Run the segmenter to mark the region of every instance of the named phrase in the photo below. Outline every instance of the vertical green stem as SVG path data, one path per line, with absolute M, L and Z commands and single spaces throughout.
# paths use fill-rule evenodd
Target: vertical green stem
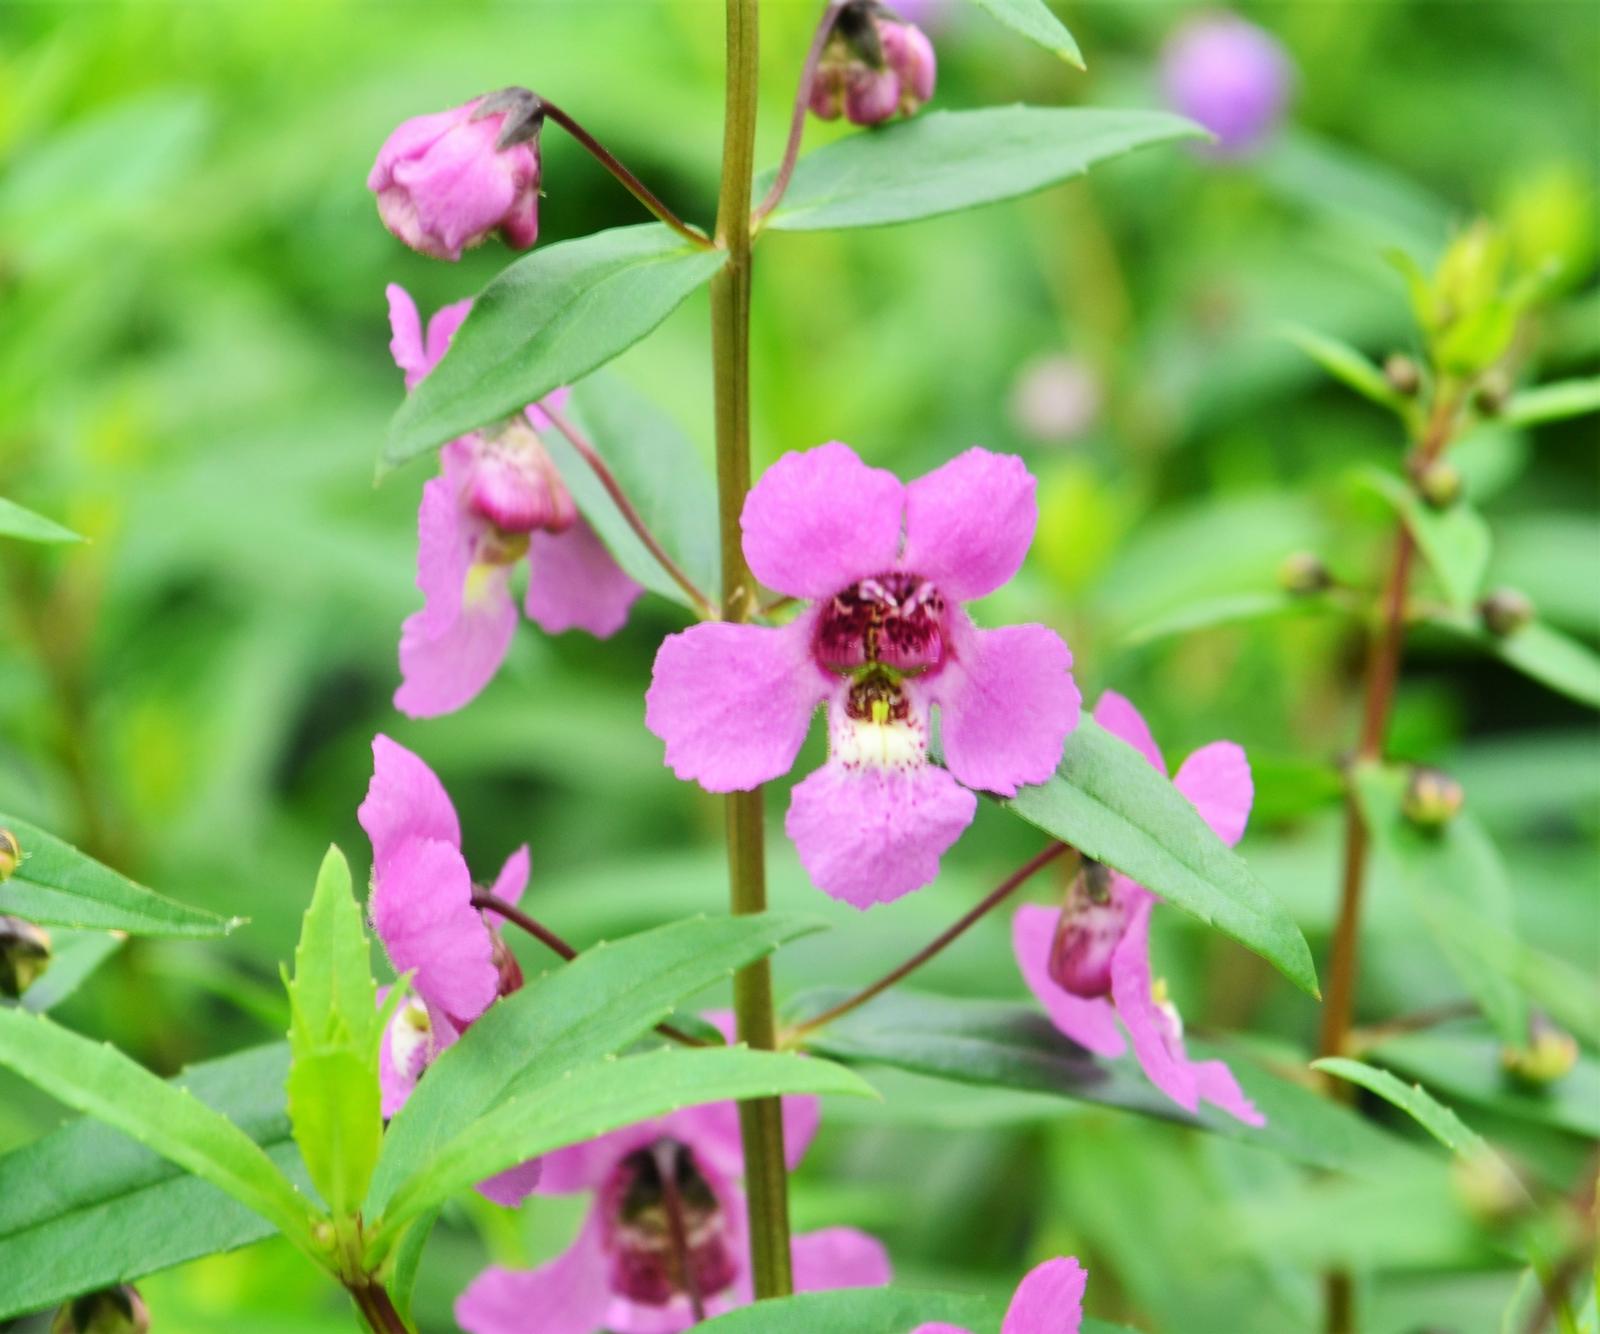
M 711 283 L 716 442 L 724 619 L 746 621 L 758 610 L 755 586 L 743 556 L 739 518 L 750 481 L 749 420 L 749 331 L 752 229 L 750 220 L 757 90 L 758 50 L 758 0 L 727 0 L 727 64 L 723 162 L 715 241 L 728 252 L 728 262 Z M 740 1104 L 749 1210 L 752 1277 L 756 1298 L 786 1295 L 792 1286 L 781 1102 L 773 1097 Z M 766 907 L 762 793 L 758 790 L 728 794 L 726 816 L 731 908 L 737 914 L 761 912 Z M 771 1050 L 776 1043 L 770 968 L 764 959 L 740 971 L 733 981 L 738 1038 L 752 1047 Z

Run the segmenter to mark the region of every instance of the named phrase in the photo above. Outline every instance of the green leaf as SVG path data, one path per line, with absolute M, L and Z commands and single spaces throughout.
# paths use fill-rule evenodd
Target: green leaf
M 602 372 L 575 386 L 572 412 L 658 541 L 708 597 L 715 600 L 720 592 L 720 563 L 715 488 L 710 472 L 691 440 L 653 404 L 619 376 Z M 685 592 L 667 575 L 628 524 L 590 468 L 559 432 L 552 429 L 541 436 L 581 511 L 625 571 L 650 590 L 689 606 Z
M 798 1093 L 871 1095 L 871 1088 L 851 1072 L 829 1062 L 743 1048 L 662 1048 L 642 1055 L 593 1061 L 550 1083 L 513 1095 L 462 1129 L 417 1172 L 399 1184 L 373 1233 L 372 1249 L 379 1256 L 407 1222 L 484 1179 L 541 1154 L 689 1106 Z
M 10 828 L 21 846 L 24 860 L 12 878 L 0 884 L 0 911 L 19 916 L 42 925 L 104 930 L 121 930 L 132 934 L 193 937 L 222 936 L 245 919 L 229 919 L 167 899 L 131 881 L 28 822 L 0 812 L 0 828 Z
M 1094 164 L 1147 145 L 1203 136 L 1204 131 L 1182 118 L 1162 112 L 1017 106 L 957 112 L 935 112 L 834 142 L 800 159 L 784 199 L 766 223 L 771 229 L 801 231 L 874 226 L 922 219 L 1027 194 L 1083 173 Z
M 1044 784 L 1021 788 L 1014 798 L 1000 802 L 1037 827 L 1118 870 L 1262 956 L 1307 993 L 1318 995 L 1314 966 L 1306 942 L 1286 910 L 1252 874 L 1242 859 L 1217 838 L 1187 799 L 1138 752 L 1085 717 L 1067 739 L 1058 773 Z
M 1150 1084 L 1131 1054 L 1114 1060 L 1096 1057 L 1059 1034 L 1035 1004 L 983 1000 L 961 1000 L 899 989 L 881 996 L 806 1037 L 807 1048 L 841 1062 L 878 1064 L 966 1084 L 1025 1091 L 1107 1106 L 1193 1126 L 1272 1151 L 1310 1166 L 1365 1175 L 1379 1175 L 1409 1147 L 1351 1112 L 1301 1086 L 1270 1075 L 1234 1050 L 1190 1040 L 1191 1058 L 1226 1058 L 1242 1088 L 1267 1118 L 1267 1125 L 1256 1130 L 1205 1104 L 1193 1118 Z M 842 991 L 809 992 L 789 1006 L 795 1019 L 817 1014 L 845 997 Z
M 1480 596 L 1491 553 L 1490 531 L 1481 514 L 1463 498 L 1439 510 L 1431 506 L 1400 478 L 1375 467 L 1361 470 L 1361 480 L 1395 508 L 1404 521 L 1436 576 L 1452 606 L 1460 611 L 1471 607 Z
M 1462 983 L 1507 1044 L 1523 1044 L 1528 1038 L 1528 1011 L 1521 992 L 1512 980 L 1516 954 L 1515 918 L 1509 881 L 1494 843 L 1467 810 L 1436 830 L 1420 829 L 1403 815 L 1402 802 L 1408 777 L 1402 769 L 1363 762 L 1354 769 L 1355 791 L 1376 851 L 1407 889 L 1412 905 Z
M 79 932 L 57 930 L 50 932 L 52 956 L 48 969 L 23 995 L 18 1003 L 24 1008 L 36 1012 L 46 1012 L 66 999 L 107 959 L 123 945 L 124 937 L 106 932 Z
M 1366 398 L 1397 413 L 1406 415 L 1411 401 L 1394 389 L 1380 368 L 1358 350 L 1341 340 L 1298 324 L 1290 323 L 1282 327 L 1282 334 L 1337 379 Z
M 1173 611 L 1138 624 L 1123 636 L 1124 645 L 1133 647 L 1176 635 L 1245 622 L 1308 614 L 1322 614 L 1349 609 L 1331 597 L 1315 594 L 1293 594 L 1274 589 L 1223 595 L 1195 601 Z
M 1001 23 L 1081 70 L 1087 68 L 1075 39 L 1043 0 L 975 0 L 976 4 Z
M 1537 620 L 1507 635 L 1494 635 L 1485 629 L 1474 614 L 1456 613 L 1428 615 L 1426 623 L 1470 642 L 1546 686 L 1594 708 L 1600 708 L 1600 658 L 1588 646 Z
M 320 867 L 311 902 L 305 914 L 295 954 L 295 973 L 288 987 L 294 1037 L 320 1044 L 347 1035 L 354 1045 L 375 1047 L 378 1035 L 376 987 L 371 974 L 370 950 L 347 862 L 338 847 L 331 845 Z
M 1483 1139 L 1464 1124 L 1452 1110 L 1440 1103 L 1419 1085 L 1406 1085 L 1389 1072 L 1352 1059 L 1337 1057 L 1329 1057 L 1313 1061 L 1313 1067 L 1369 1090 L 1408 1114 L 1442 1144 L 1456 1153 L 1465 1156 L 1492 1153 Z
M 688 246 L 659 223 L 613 229 L 535 250 L 508 266 L 477 296 L 471 313 L 454 336 L 448 354 L 405 400 L 393 419 L 382 461 L 395 467 L 459 435 L 514 413 L 559 387 L 574 383 L 645 336 L 724 264 L 725 252 Z
M 254 1242 L 275 1231 L 265 1219 L 214 1187 L 101 1122 L 82 1117 L 0 1159 L 0 1321 L 59 1303 L 70 1297 Z M 231 1120 L 295 1181 L 304 1179 L 281 1098 L 289 1051 L 282 1042 L 192 1067 L 174 1080 L 200 1101 Z
M 0 496 L 0 536 L 40 543 L 65 543 L 86 541 L 82 536 L 5 498 Z
M 738 1309 L 695 1327 L 709 1334 L 853 1334 L 907 1334 L 923 1322 L 941 1322 L 985 1334 L 998 1328 L 1002 1313 L 999 1304 L 978 1295 L 891 1288 L 860 1288 L 806 1293 L 780 1299 L 764 1300 Z
M 0 1062 L 60 1101 L 119 1130 L 249 1206 L 310 1254 L 316 1254 L 310 1203 L 245 1132 L 182 1088 L 164 1082 L 114 1048 L 85 1039 L 45 1018 L 17 1010 L 0 1010 Z
M 1515 393 L 1496 419 L 1514 426 L 1528 426 L 1600 412 L 1600 376 L 1552 383 Z
M 440 1054 L 388 1130 L 365 1210 L 369 1217 L 382 1213 L 399 1181 L 420 1171 L 455 1134 L 511 1094 L 557 1080 L 582 1063 L 622 1049 L 666 1017 L 676 1004 L 789 940 L 818 928 L 815 919 L 777 913 L 750 916 L 688 919 L 586 950 L 575 960 L 539 978 L 490 1007 L 457 1042 Z

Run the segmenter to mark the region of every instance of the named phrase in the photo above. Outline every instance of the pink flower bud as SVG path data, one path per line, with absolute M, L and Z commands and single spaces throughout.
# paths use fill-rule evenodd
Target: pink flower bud
M 577 510 L 554 464 L 535 434 L 519 420 L 500 437 L 482 441 L 474 457 L 466 495 L 469 508 L 505 534 L 527 534 L 535 531 L 564 532 L 577 520 Z
M 540 163 L 538 136 L 541 121 L 537 99 L 524 89 L 508 89 L 445 112 L 412 118 L 399 126 L 384 143 L 368 178 L 368 187 L 376 194 L 380 216 L 388 229 L 414 250 L 442 259 L 458 260 L 463 249 L 480 243 L 497 229 L 513 249 L 528 249 L 536 240 Z
M 918 27 L 908 23 L 879 21 L 879 34 L 887 66 L 898 75 L 900 86 L 898 111 L 903 115 L 911 115 L 933 96 L 936 77 L 936 55 L 931 41 Z
M 822 119 L 834 120 L 843 112 L 851 122 L 860 125 L 877 124 L 898 115 L 911 115 L 933 95 L 937 61 L 932 43 L 920 29 L 901 20 L 874 0 L 857 0 L 840 11 L 813 78 L 809 96 L 810 110 Z

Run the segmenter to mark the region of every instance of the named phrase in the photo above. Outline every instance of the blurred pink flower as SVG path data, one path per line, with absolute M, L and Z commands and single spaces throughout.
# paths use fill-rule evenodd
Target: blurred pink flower
M 1034 438 L 1042 441 L 1063 442 L 1081 435 L 1093 422 L 1101 407 L 1101 392 L 1099 380 L 1091 366 L 1081 358 L 1060 354 L 1038 358 L 1025 367 L 1015 383 L 1011 398 L 1012 416 L 1019 426 Z
M 935 49 L 923 30 L 870 0 L 860 0 L 841 11 L 818 66 L 810 89 L 809 104 L 814 115 L 831 121 L 843 113 L 853 124 L 872 125 L 898 115 L 910 116 L 933 96 L 937 69 Z
M 974 817 L 976 802 L 969 788 L 1013 795 L 1019 784 L 1043 782 L 1054 772 L 1081 699 L 1070 675 L 1071 655 L 1061 638 L 1041 624 L 978 630 L 959 604 L 1005 585 L 1021 566 L 1036 526 L 1035 482 L 1019 459 L 973 448 L 911 484 L 865 464 L 847 445 L 832 443 L 779 459 L 748 494 L 742 517 L 744 555 L 762 584 L 812 604 L 783 628 L 708 622 L 669 637 L 658 652 L 646 701 L 646 725 L 666 743 L 666 761 L 676 774 L 715 792 L 750 789 L 791 769 L 819 702 L 829 709 L 830 759 L 794 789 L 785 826 L 814 882 L 825 892 L 861 908 L 899 897 L 934 880 L 940 858 Z M 928 762 L 929 719 L 933 704 L 941 706 L 944 769 Z
M 534 1328 L 542 1334 L 672 1334 L 696 1323 L 688 1286 L 690 1279 L 710 1317 L 753 1300 L 746 1250 L 746 1203 L 737 1181 L 743 1162 L 736 1103 L 717 1103 L 684 1109 L 544 1156 L 540 1194 L 594 1193 L 590 1211 L 576 1239 L 562 1255 L 532 1271 L 490 1267 L 473 1282 L 455 1305 L 456 1320 L 468 1334 L 520 1334 Z M 793 1237 L 792 1250 L 796 1291 L 884 1285 L 891 1279 L 887 1254 L 879 1241 L 854 1229 L 838 1227 Z M 791 1170 L 798 1164 L 818 1126 L 818 1099 L 800 1096 L 784 1098 L 786 1159 Z M 687 1254 L 675 1252 L 670 1214 L 676 1202 Z M 710 1015 L 727 1036 L 731 1031 L 731 1015 Z
M 399 651 L 403 681 L 395 696 L 396 707 L 413 718 L 449 713 L 469 703 L 493 677 L 507 653 L 518 619 L 509 576 L 525 557 L 530 567 L 523 611 L 550 634 L 577 627 L 602 638 L 618 631 L 643 588 L 622 570 L 576 509 L 565 485 L 535 431 L 548 427 L 548 419 L 536 404 L 494 434 L 472 433 L 447 443 L 441 451 L 442 475 L 425 483 L 420 508 L 417 584 L 425 605 L 404 622 Z M 391 351 L 412 390 L 442 358 L 472 303 L 459 302 L 436 311 L 423 335 L 416 306 L 404 289 L 392 284 L 387 288 L 393 337 Z M 546 401 L 562 407 L 569 391 L 558 388 Z
M 372 740 L 374 771 L 357 816 L 374 849 L 369 916 L 395 972 L 412 973 L 411 994 L 389 1022 L 379 1050 L 383 1117 L 396 1116 L 431 1062 L 500 996 L 518 989 L 522 980 L 513 956 L 473 903 L 473 883 L 460 848 L 460 828 L 455 809 L 438 778 L 421 758 L 381 733 Z M 498 1203 L 514 1204 L 527 1194 L 537 1179 L 538 1162 L 530 1162 L 481 1184 L 479 1190 Z M 525 844 L 507 858 L 489 892 L 513 905 L 526 888 L 531 864 Z
M 1119 1016 L 1145 1073 L 1162 1092 L 1192 1114 L 1203 1100 L 1256 1127 L 1266 1120 L 1248 1100 L 1223 1061 L 1189 1061 L 1183 1044 L 1181 1019 L 1160 985 L 1152 983 L 1148 935 L 1156 895 L 1120 874 L 1092 863 L 1073 885 L 1061 911 L 1025 904 L 1013 917 L 1013 948 L 1025 980 L 1059 1031 L 1089 1050 L 1107 1057 L 1120 1056 L 1126 1047 L 1116 1021 Z M 1242 836 L 1254 795 L 1247 757 L 1236 744 L 1219 740 L 1197 750 L 1182 763 L 1173 781 L 1220 838 L 1231 845 Z M 1143 719 L 1127 699 L 1107 690 L 1095 708 L 1094 721 L 1139 750 L 1163 774 L 1166 765 Z
M 1035 1267 L 1019 1283 L 1002 1324 L 1001 1334 L 1079 1334 L 1082 1318 L 1082 1302 L 1086 1285 L 1087 1274 L 1075 1257 L 1051 1259 Z M 945 1322 L 920 1324 L 911 1334 L 971 1334 L 961 1328 Z
M 1198 122 L 1217 137 L 1210 151 L 1223 156 L 1240 156 L 1259 146 L 1279 123 L 1289 97 L 1294 69 L 1283 47 L 1270 33 L 1243 19 L 1223 12 L 1196 17 L 1182 24 L 1167 41 L 1161 57 L 1162 82 L 1167 102 L 1173 110 Z
M 437 258 L 458 260 L 463 249 L 478 244 L 497 229 L 513 249 L 527 249 L 536 240 L 540 166 L 536 121 L 518 117 L 517 103 L 506 92 L 491 98 L 480 98 L 449 111 L 416 117 L 402 123 L 383 144 L 368 178 L 368 188 L 376 194 L 380 216 L 386 227 L 412 249 Z M 514 142 L 501 144 L 509 118 Z M 526 134 L 515 133 L 524 126 L 532 126 Z

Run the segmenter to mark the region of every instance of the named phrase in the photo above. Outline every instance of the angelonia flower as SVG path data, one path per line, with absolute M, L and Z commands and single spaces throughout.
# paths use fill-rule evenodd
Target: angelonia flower
M 1282 46 L 1270 33 L 1235 15 L 1215 13 L 1185 21 L 1169 38 L 1162 53 L 1161 72 L 1164 95 L 1171 109 L 1199 123 L 1217 138 L 1210 151 L 1221 156 L 1241 156 L 1259 146 L 1279 123 L 1288 100 L 1292 79 L 1292 65 Z
M 688 1108 L 544 1156 L 539 1194 L 593 1193 L 590 1209 L 576 1238 L 564 1253 L 537 1269 L 520 1271 L 491 1266 L 471 1284 L 455 1304 L 456 1321 L 469 1334 L 598 1334 L 671 1334 L 695 1324 L 695 1296 L 708 1317 L 753 1300 L 748 1266 L 746 1201 L 738 1180 L 743 1164 L 736 1103 L 726 1102 Z M 796 1291 L 887 1285 L 891 1275 L 886 1251 L 872 1236 L 840 1226 L 795 1236 L 791 1244 Z M 816 1097 L 784 1098 L 785 1156 L 790 1171 L 798 1164 L 815 1132 L 819 1115 Z M 732 1015 L 705 1016 L 731 1036 Z
M 847 446 L 836 442 L 778 459 L 748 494 L 741 516 L 744 554 L 754 575 L 766 586 L 810 604 L 782 628 L 705 622 L 666 639 L 658 652 L 646 701 L 646 726 L 665 742 L 665 760 L 677 775 L 714 792 L 748 790 L 791 769 L 818 703 L 827 705 L 830 758 L 793 789 L 785 827 L 812 879 L 825 892 L 861 908 L 903 896 L 935 879 L 940 858 L 975 816 L 974 788 L 1006 795 L 1050 777 L 1079 714 L 1080 696 L 1069 673 L 1071 654 L 1059 636 L 1040 624 L 978 630 L 960 605 L 1002 587 L 1020 569 L 1036 527 L 1035 482 L 1020 459 L 973 448 L 910 484 L 865 463 Z M 928 761 L 930 713 L 940 707 L 944 768 Z
M 1009 1305 L 1001 1327 L 1001 1334 L 1079 1334 L 1082 1320 L 1082 1303 L 1088 1275 L 1074 1256 L 1049 1260 L 1035 1267 L 1020 1282 Z M 943 1322 L 918 1325 L 912 1334 L 971 1334 L 968 1330 Z
M 1254 1127 L 1266 1121 L 1244 1094 L 1223 1061 L 1189 1061 L 1185 1051 L 1181 1018 L 1161 982 L 1152 980 L 1148 928 L 1157 896 L 1128 878 L 1096 863 L 1088 863 L 1069 889 L 1064 907 L 1058 911 L 1038 905 L 1023 905 L 1013 917 L 1013 947 L 1025 981 L 1060 1033 L 1105 1058 L 1120 1056 L 1126 1048 L 1116 1020 L 1121 1019 L 1145 1075 L 1169 1098 L 1192 1114 L 1205 1101 Z M 1181 764 L 1172 781 L 1219 837 L 1232 846 L 1243 835 L 1254 795 L 1247 757 L 1236 744 L 1219 740 L 1197 750 Z M 1166 773 L 1165 763 L 1142 717 L 1126 699 L 1108 690 L 1094 709 L 1094 721 L 1138 750 L 1157 769 Z
M 373 864 L 368 916 L 396 973 L 411 973 L 410 993 L 389 1022 L 379 1047 L 382 1112 L 386 1119 L 398 1114 L 431 1062 L 499 998 L 520 988 L 523 977 L 509 948 L 472 902 L 474 885 L 462 852 L 458 816 L 441 782 L 421 758 L 381 733 L 372 740 L 374 771 L 357 816 L 373 847 Z M 519 1203 L 539 1177 L 536 1160 L 480 1184 L 481 1193 L 502 1204 Z M 531 863 L 525 844 L 508 857 L 488 892 L 513 905 L 526 889 Z
M 59 1309 L 50 1327 L 51 1334 L 147 1334 L 151 1327 L 149 1312 L 139 1292 L 130 1284 L 122 1284 L 76 1297 Z
M 825 120 L 837 119 L 841 112 L 854 124 L 874 125 L 898 115 L 909 116 L 932 97 L 936 76 L 936 56 L 932 43 L 921 30 L 875 0 L 854 0 L 840 11 L 823 52 L 810 88 L 809 105 L 813 113 Z
M 395 707 L 413 717 L 432 717 L 459 709 L 476 696 L 496 673 L 508 650 L 519 618 L 509 582 L 514 568 L 526 560 L 529 570 L 523 609 L 548 634 L 578 628 L 603 639 L 619 630 L 643 588 L 621 569 L 579 512 L 537 433 L 550 423 L 536 404 L 492 431 L 474 432 L 450 442 L 441 449 L 442 474 L 425 484 L 420 506 L 417 581 L 425 606 L 404 621 L 399 651 L 403 682 L 395 694 Z M 410 391 L 437 365 L 471 306 L 469 300 L 446 306 L 433 314 L 424 337 L 415 303 L 401 287 L 388 286 L 393 355 Z M 546 399 L 558 411 L 568 392 L 561 388 Z
M 539 131 L 542 120 L 536 98 L 526 90 L 511 88 L 440 113 L 415 117 L 402 123 L 381 146 L 367 183 L 376 196 L 381 220 L 390 231 L 412 249 L 440 259 L 458 260 L 463 249 L 475 246 L 497 230 L 512 249 L 530 248 L 537 238 L 540 174 Z

